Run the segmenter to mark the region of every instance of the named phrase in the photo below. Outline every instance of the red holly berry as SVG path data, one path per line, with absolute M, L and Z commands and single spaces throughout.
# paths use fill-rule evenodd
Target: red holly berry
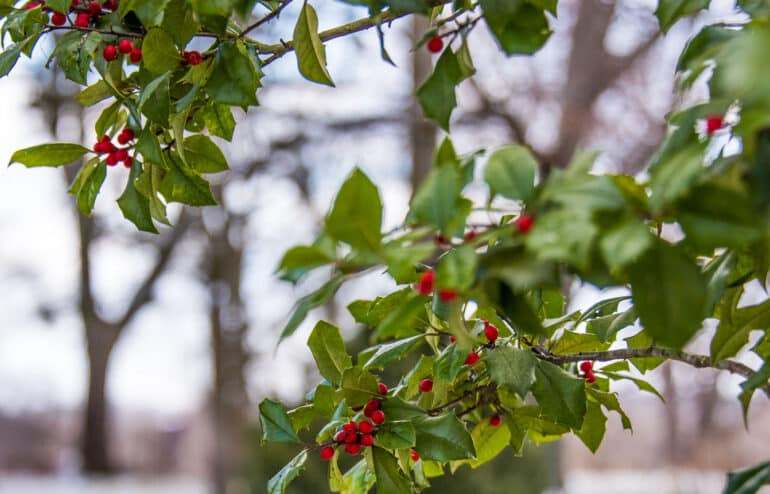
M 129 57 L 132 63 L 139 63 L 142 59 L 142 52 L 141 48 L 135 47 L 130 53 Z
M 585 379 L 587 383 L 592 384 L 596 381 L 596 377 L 594 373 L 591 371 L 592 372 L 587 372 L 585 375 Z
M 419 294 L 425 296 L 429 295 L 433 292 L 434 286 L 434 278 L 435 276 L 433 271 L 428 271 L 423 273 L 422 274 L 418 282 L 417 281 L 416 289 Z
M 355 455 L 354 456 L 359 454 L 361 448 L 359 444 L 347 444 L 345 447 L 346 452 L 351 455 Z
M 411 449 L 410 452 L 411 459 L 415 462 L 419 461 L 420 459 L 420 457 L 417 451 L 413 449 Z
M 357 406 L 359 407 L 353 407 L 352 410 L 356 412 L 360 412 L 365 407 L 361 406 Z
M 118 136 L 117 138 L 118 142 L 122 145 L 126 144 L 135 138 L 134 131 L 129 128 L 124 128 Z
M 486 321 L 484 332 L 487 340 L 494 343 L 499 336 L 499 332 L 497 328 Z
M 340 442 L 344 442 L 346 436 L 346 432 L 344 430 L 336 433 L 335 438 L 334 436 L 335 441 Z
M 355 432 L 357 431 L 357 427 L 356 423 L 352 421 L 342 425 L 344 426 L 342 426 L 344 432 Z
M 372 413 L 372 417 L 371 418 L 374 423 L 374 424 L 379 425 L 383 424 L 385 421 L 385 417 L 386 419 L 384 412 L 381 411 L 383 410 L 377 410 Z
M 333 457 L 335 453 L 335 451 L 333 447 L 330 446 L 326 446 L 321 449 L 320 454 L 321 459 L 325 461 L 330 461 Z
M 116 152 L 112 152 L 110 153 L 109 153 L 105 161 L 108 166 L 115 166 L 118 162 L 120 160 L 118 160 Z
M 501 424 L 502 420 L 503 419 L 497 414 L 492 416 L 489 420 L 489 424 L 493 427 L 497 427 Z
M 44 5 L 44 2 L 38 1 L 31 1 L 26 3 L 25 5 L 25 9 L 33 9 L 39 6 Z
M 372 423 L 367 420 L 363 420 L 358 423 L 358 430 L 363 434 L 368 434 L 372 432 L 373 428 Z
M 419 386 L 420 391 L 424 392 L 425 393 L 431 392 L 433 388 L 433 381 L 427 378 L 420 381 Z
M 117 9 L 118 0 L 105 0 L 102 4 L 103 8 L 109 10 L 113 11 Z
M 444 46 L 443 40 L 440 36 L 436 35 L 431 38 L 428 42 L 427 47 L 430 52 L 435 54 L 441 52 Z
M 435 243 L 439 245 L 439 246 L 448 244 L 450 243 L 449 239 L 442 234 L 437 234 L 434 238 Z
M 122 149 L 118 149 L 115 153 L 117 158 L 119 162 L 124 162 L 129 158 L 128 151 L 126 148 L 120 148 Z
M 465 360 L 465 364 L 471 366 L 473 366 L 478 363 L 479 359 L 479 356 L 477 352 L 473 351 L 467 355 L 467 356 Z
M 387 395 L 389 390 L 387 385 L 383 383 L 379 383 L 378 385 L 378 389 L 381 395 Z
M 194 66 L 199 65 L 203 60 L 203 55 L 198 51 L 191 51 L 183 53 L 184 57 L 186 61 L 189 65 Z
M 134 48 L 134 46 L 132 41 L 127 39 L 122 39 L 118 44 L 118 50 L 123 54 L 129 54 Z
M 80 4 L 81 3 L 80 0 L 72 0 L 71 5 L 73 7 L 78 7 Z
M 123 160 L 124 166 L 124 167 L 129 168 L 131 168 L 133 164 L 134 158 L 130 156 L 128 156 Z
M 380 401 L 375 399 L 371 399 L 365 406 L 365 410 L 364 408 L 365 413 L 368 412 L 370 413 L 380 409 Z
M 118 55 L 118 49 L 113 45 L 107 45 L 103 51 L 103 57 L 107 62 L 111 62 L 117 59 Z
M 346 432 L 345 435 L 344 442 L 349 444 L 356 443 L 358 440 L 358 434 L 355 432 Z
M 592 372 L 593 368 L 593 363 L 590 361 L 585 361 L 581 363 L 579 367 L 580 369 L 583 373 L 587 373 Z
M 65 24 L 67 20 L 67 16 L 65 14 L 58 12 L 54 12 L 51 17 L 51 23 L 56 26 L 61 26 Z
M 368 446 L 369 447 L 373 445 L 374 441 L 374 437 L 370 434 L 365 434 L 361 436 L 360 440 L 360 444 L 364 446 Z
M 94 16 L 99 15 L 102 13 L 102 5 L 96 1 L 91 1 L 88 7 L 90 14 Z
M 469 242 L 473 240 L 477 237 L 477 234 L 475 230 L 470 230 L 465 234 L 464 239 L 467 242 Z
M 705 122 L 706 126 L 706 131 L 709 136 L 724 126 L 724 121 L 722 115 L 713 115 L 708 117 L 707 117 Z
M 519 232 L 523 234 L 527 233 L 531 230 L 534 225 L 534 218 L 530 215 L 526 214 L 522 214 L 516 221 L 516 226 Z
M 457 339 L 454 335 L 451 335 L 449 339 L 450 341 L 450 343 L 454 343 L 458 340 Z
M 75 26 L 83 28 L 85 28 L 89 27 L 90 21 L 90 15 L 87 13 L 80 12 L 82 13 L 78 13 L 74 22 Z
M 450 303 L 456 300 L 457 296 L 457 292 L 451 289 L 443 289 L 438 292 L 440 300 L 446 303 Z
M 98 141 L 98 142 L 94 144 L 93 149 L 94 152 L 98 154 L 100 154 L 104 153 L 104 147 L 102 142 L 100 141 Z

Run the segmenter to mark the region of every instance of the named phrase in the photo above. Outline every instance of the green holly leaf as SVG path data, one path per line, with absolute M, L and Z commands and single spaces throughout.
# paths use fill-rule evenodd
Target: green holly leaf
M 382 207 L 377 188 L 371 181 L 360 169 L 356 168 L 342 186 L 335 200 L 332 208 L 326 220 L 326 231 L 333 237 L 348 244 L 355 249 L 378 251 L 381 243 Z
M 53 144 L 44 144 L 31 147 L 16 151 L 10 159 L 9 164 L 19 163 L 27 167 L 38 167 L 42 166 L 53 167 L 65 165 L 77 161 L 91 150 L 77 144 L 55 143 Z
M 701 326 L 706 300 L 706 286 L 704 277 L 697 265 L 676 247 L 659 240 L 643 257 L 629 267 L 629 271 L 635 308 L 645 329 L 658 343 L 675 348 L 680 348 L 687 343 Z
M 513 391 L 521 397 L 525 397 L 531 388 L 535 381 L 535 369 L 537 360 L 534 356 L 531 351 L 513 348 L 507 347 L 497 348 L 485 356 L 484 360 L 489 368 L 490 378 L 499 385 L 504 386 Z
M 198 134 L 189 137 L 184 140 L 185 156 L 190 167 L 200 173 L 218 173 L 229 169 L 226 157 L 219 147 L 208 137 L 202 134 Z
M 766 462 L 743 470 L 728 473 L 727 478 L 727 483 L 722 494 L 756 494 L 762 486 L 770 485 L 770 462 Z
M 416 443 L 415 448 L 422 459 L 440 461 L 444 462 L 448 461 L 474 458 L 476 454 L 472 438 L 463 423 L 452 413 L 434 417 L 426 417 L 418 419 L 413 422 L 416 432 Z
M 596 453 L 604 437 L 606 430 L 606 424 L 607 418 L 602 411 L 600 405 L 592 401 L 588 401 L 586 412 L 581 429 L 575 432 L 580 439 L 592 453 Z
M 268 494 L 284 494 L 287 487 L 302 471 L 307 460 L 307 450 L 303 450 L 286 465 L 273 477 L 268 482 Z
M 376 478 L 376 490 L 378 494 L 403 494 L 412 490 L 411 483 L 403 473 L 399 467 L 397 459 L 389 452 L 384 449 L 375 446 L 372 450 L 372 459 L 374 471 Z
M 313 330 L 308 340 L 308 345 L 313 355 L 319 370 L 322 376 L 332 383 L 339 384 L 344 371 L 352 366 L 352 360 L 346 351 L 344 342 L 338 328 L 320 320 Z
M 281 403 L 269 399 L 265 399 L 259 404 L 260 420 L 263 441 L 286 442 L 300 442 L 296 432 L 293 428 L 289 417 L 285 409 Z
M 220 45 L 217 51 L 214 67 L 211 75 L 206 85 L 206 91 L 214 102 L 227 105 L 235 105 L 246 107 L 259 104 L 255 93 L 260 85 L 260 74 L 254 60 L 249 54 L 247 49 L 241 41 L 235 42 L 225 42 Z
M 417 91 L 417 97 L 422 107 L 425 116 L 435 121 L 443 129 L 448 131 L 451 113 L 457 104 L 455 89 L 458 84 L 472 75 L 474 71 L 464 68 L 457 55 L 450 49 L 445 49 L 439 59 L 432 74 Z
M 547 41 L 551 34 L 547 19 L 544 13 L 544 6 L 540 6 L 537 2 L 525 2 L 505 0 L 480 0 L 486 22 L 497 40 L 499 45 L 508 55 L 521 54 L 533 54 Z
M 160 185 L 161 192 L 168 202 L 178 202 L 193 206 L 199 206 L 218 205 L 211 191 L 209 183 L 195 171 L 187 167 L 176 159 L 167 160 L 170 164 L 168 171 Z
M 340 387 L 340 391 L 347 404 L 351 407 L 362 406 L 371 399 L 380 396 L 378 388 L 378 381 L 375 376 L 360 367 L 352 367 L 345 370 L 342 375 Z
M 119 5 L 119 12 L 122 18 L 130 11 L 133 11 L 139 19 L 143 26 L 148 28 L 160 25 L 162 23 L 164 15 L 164 10 L 169 2 L 169 0 L 123 0 Z
M 75 195 L 78 208 L 84 215 L 90 215 L 93 209 L 98 194 L 106 176 L 106 165 L 97 158 L 92 158 L 82 167 L 68 190 L 71 194 Z
M 309 3 L 305 2 L 301 11 L 294 30 L 294 45 L 300 73 L 308 80 L 333 87 L 334 84 L 327 70 L 325 48 L 318 34 L 318 18 L 315 10 Z
M 118 198 L 117 202 L 125 218 L 134 223 L 139 230 L 152 233 L 159 233 L 152 220 L 148 198 L 139 192 L 136 187 L 135 182 L 142 171 L 141 163 L 135 162 L 132 168 L 123 194 Z
M 490 157 L 484 171 L 484 178 L 491 190 L 492 196 L 499 194 L 509 199 L 520 200 L 527 202 L 531 200 L 534 194 L 536 173 L 538 169 L 538 164 L 531 152 L 525 146 L 515 145 L 510 145 L 497 150 Z
M 380 369 L 385 367 L 404 358 L 408 354 L 415 350 L 424 340 L 424 335 L 417 335 L 389 343 L 380 345 L 376 347 L 376 351 L 366 362 L 363 367 L 367 369 L 375 368 Z
M 585 380 L 570 374 L 556 365 L 542 361 L 538 361 L 535 369 L 536 378 L 532 391 L 542 410 L 543 417 L 558 423 L 566 425 L 575 430 L 581 430 L 586 410 Z
M 496 426 L 492 426 L 488 419 L 484 419 L 476 425 L 471 433 L 476 453 L 476 458 L 469 461 L 470 466 L 475 469 L 498 456 L 508 445 L 511 439 L 511 433 L 508 427 L 502 424 Z
M 147 33 L 142 44 L 143 62 L 143 66 L 149 71 L 157 74 L 161 74 L 174 70 L 180 66 L 181 58 L 179 50 L 175 45 L 173 37 L 167 32 L 160 28 L 152 28 Z
M 391 449 L 398 449 L 409 448 L 415 445 L 416 437 L 416 433 L 412 422 L 404 420 L 395 421 L 391 420 L 387 410 L 385 413 L 388 420 L 378 428 L 377 434 L 375 438 L 376 444 L 384 448 Z

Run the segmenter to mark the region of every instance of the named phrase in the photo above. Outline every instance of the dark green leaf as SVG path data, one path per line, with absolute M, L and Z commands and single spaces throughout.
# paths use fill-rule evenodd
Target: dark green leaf
M 198 172 L 203 173 L 218 173 L 229 169 L 227 161 L 223 153 L 209 137 L 199 134 L 184 139 L 185 156 L 189 165 Z
M 223 42 L 218 49 L 214 68 L 206 86 L 206 91 L 216 103 L 246 107 L 258 104 L 256 92 L 260 84 L 260 75 L 257 67 L 242 42 Z
M 286 488 L 301 472 L 304 468 L 305 463 L 307 459 L 307 450 L 303 450 L 296 456 L 273 477 L 268 482 L 268 494 L 284 494 Z
M 347 404 L 351 407 L 361 406 L 371 399 L 380 396 L 378 388 L 378 381 L 375 376 L 360 367 L 352 367 L 345 370 L 342 375 L 340 387 L 341 393 Z
M 414 427 L 410 421 L 392 421 L 386 410 L 386 416 L 388 420 L 378 428 L 376 439 L 377 445 L 389 449 L 396 449 L 409 448 L 415 445 L 416 435 Z
M 141 165 L 138 162 L 133 165 L 124 191 L 117 201 L 118 204 L 125 218 L 134 223 L 139 230 L 152 233 L 159 233 L 153 222 L 149 204 L 149 200 L 136 189 L 135 182 L 142 171 Z
M 447 461 L 473 458 L 476 454 L 472 439 L 464 425 L 453 413 L 450 413 L 435 417 L 426 417 L 413 421 L 416 432 L 416 449 L 422 459 L 428 460 Z
M 457 85 L 472 74 L 463 68 L 457 55 L 450 49 L 445 49 L 437 63 L 432 74 L 417 91 L 417 97 L 422 107 L 425 116 L 436 121 L 444 130 L 448 130 L 451 113 L 457 105 L 455 90 Z
M 308 340 L 308 345 L 313 355 L 320 373 L 325 378 L 329 381 L 335 384 L 339 384 L 344 371 L 352 366 L 352 360 L 346 351 L 344 342 L 338 328 L 320 320 L 313 330 Z
M 536 378 L 532 391 L 542 410 L 543 417 L 568 426 L 575 430 L 581 430 L 586 410 L 585 380 L 572 375 L 555 365 L 544 361 L 538 361 L 535 371 Z
M 411 337 L 384 344 L 378 346 L 376 351 L 368 360 L 364 365 L 364 369 L 377 368 L 383 368 L 404 358 L 404 356 L 413 351 L 425 340 L 423 334 Z
M 723 494 L 756 494 L 762 486 L 770 484 L 770 462 L 766 462 L 743 470 L 728 473 L 727 482 Z
M 167 32 L 159 28 L 152 28 L 147 33 L 142 44 L 143 56 L 143 66 L 152 73 L 161 74 L 171 71 L 179 67 L 181 60 L 181 56 L 172 36 Z
M 361 170 L 355 169 L 351 175 L 342 186 L 335 200 L 333 207 L 326 220 L 326 230 L 330 235 L 339 240 L 348 243 L 353 248 L 365 250 L 379 250 L 381 242 L 382 208 L 377 188 Z
M 489 160 L 484 170 L 484 178 L 490 187 L 493 196 L 498 193 L 506 198 L 528 202 L 534 194 L 535 176 L 539 165 L 532 154 L 526 147 L 518 145 L 509 145 L 498 150 L 490 156 Z
M 530 351 L 508 347 L 502 347 L 490 352 L 483 358 L 489 367 L 490 379 L 502 386 L 506 386 L 523 398 L 528 393 L 535 381 L 535 367 L 537 360 Z
M 269 399 L 265 399 L 259 404 L 260 420 L 263 441 L 286 442 L 300 442 L 299 438 L 292 426 L 291 421 L 285 409 L 281 403 Z
M 10 159 L 9 164 L 20 163 L 28 167 L 50 166 L 54 167 L 69 164 L 83 157 L 90 150 L 78 144 L 55 143 L 53 144 L 44 144 L 23 149 L 15 152 Z
M 607 418 L 602 411 L 600 405 L 592 401 L 588 401 L 586 412 L 581 429 L 575 432 L 576 434 L 592 453 L 596 453 L 604 437 L 606 430 L 606 424 Z

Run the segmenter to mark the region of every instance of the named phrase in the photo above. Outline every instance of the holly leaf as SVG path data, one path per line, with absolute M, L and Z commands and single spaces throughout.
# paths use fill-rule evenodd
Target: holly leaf
M 371 181 L 360 169 L 356 168 L 342 186 L 335 200 L 333 207 L 326 220 L 326 230 L 330 235 L 338 240 L 348 243 L 353 248 L 365 250 L 379 250 L 381 242 L 382 206 L 377 188 Z
M 487 354 L 484 359 L 489 369 L 491 379 L 500 385 L 507 387 L 523 398 L 529 391 L 534 383 L 536 378 L 535 371 L 537 360 L 530 351 L 508 347 L 501 347 Z
M 285 409 L 281 403 L 269 399 L 265 399 L 259 404 L 260 420 L 263 441 L 286 442 L 300 442 L 299 438 L 292 425 L 289 417 Z
M 727 484 L 722 494 L 756 494 L 762 486 L 770 485 L 770 462 L 766 462 L 743 470 L 728 473 L 727 478 Z
M 416 436 L 416 443 L 415 448 L 422 459 L 429 460 L 434 460 L 442 462 L 474 458 L 476 454 L 472 438 L 463 423 L 452 413 L 434 417 L 425 417 L 414 421 Z
M 334 84 L 327 70 L 325 48 L 318 34 L 318 18 L 315 10 L 309 3 L 305 2 L 296 23 L 294 33 L 294 46 L 297 58 L 299 72 L 308 80 L 333 87 Z
M 585 380 L 570 374 L 556 365 L 542 361 L 538 361 L 535 370 L 536 378 L 532 391 L 542 410 L 543 417 L 558 423 L 566 425 L 575 430 L 580 430 L 582 426 L 586 412 Z
M 528 201 L 533 197 L 535 188 L 535 176 L 538 168 L 538 164 L 531 152 L 525 146 L 515 145 L 510 145 L 497 150 L 490 157 L 484 171 L 484 178 L 490 187 L 493 196 L 499 194 L 510 199 Z
M 301 472 L 304 468 L 307 458 L 307 450 L 303 450 L 296 456 L 275 475 L 268 482 L 268 494 L 284 494 L 286 488 Z
M 90 150 L 78 144 L 59 143 L 43 144 L 19 150 L 14 153 L 8 164 L 19 163 L 27 167 L 53 167 L 65 165 L 76 161 L 84 156 Z
M 352 366 L 352 360 L 346 351 L 344 342 L 338 328 L 323 321 L 319 321 L 313 330 L 308 340 L 308 345 L 313 355 L 321 375 L 330 382 L 335 384 L 339 384 L 344 371 Z
M 411 491 L 411 483 L 402 472 L 395 457 L 391 453 L 384 449 L 377 447 L 372 447 L 372 459 L 376 480 L 376 490 L 378 494 L 403 494 Z

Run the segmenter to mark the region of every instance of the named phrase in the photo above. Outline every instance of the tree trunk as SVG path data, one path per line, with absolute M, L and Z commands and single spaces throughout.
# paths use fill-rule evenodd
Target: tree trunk
M 91 321 L 86 321 L 87 347 L 89 364 L 87 401 L 83 427 L 82 442 L 82 449 L 83 471 L 89 474 L 106 475 L 114 472 L 109 449 L 111 430 L 110 432 L 109 408 L 106 390 L 106 383 L 109 360 L 116 341 L 118 332 L 115 328 Z

